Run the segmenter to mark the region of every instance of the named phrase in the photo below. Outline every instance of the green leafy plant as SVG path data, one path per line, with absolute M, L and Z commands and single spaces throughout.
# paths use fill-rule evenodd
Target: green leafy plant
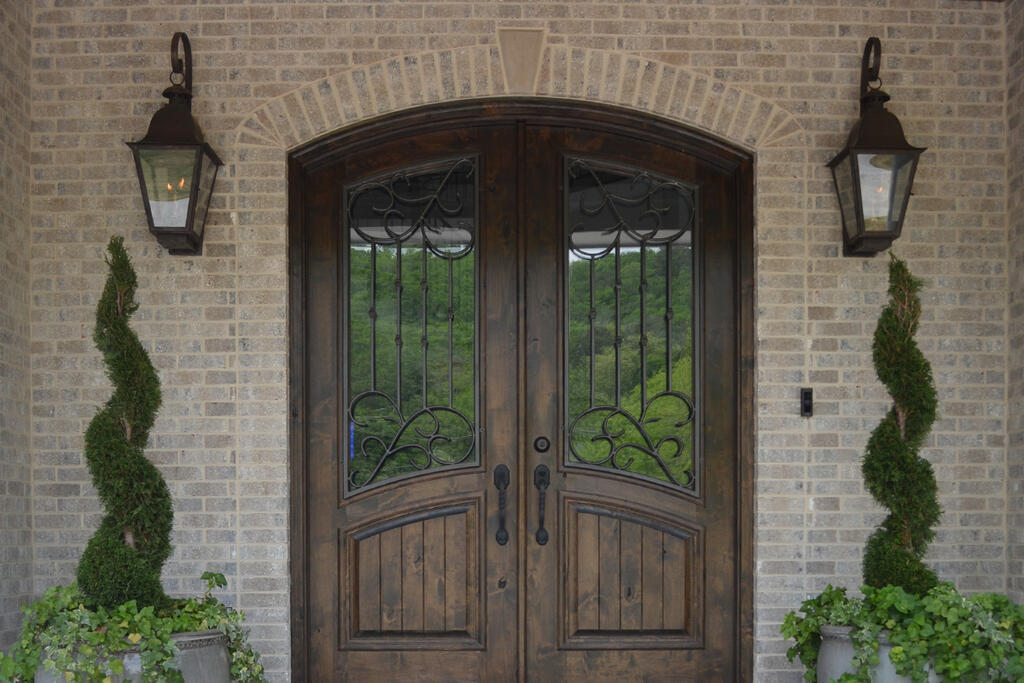
M 227 586 L 223 574 L 207 572 L 201 576 L 208 586 L 201 599 L 171 599 L 164 592 L 159 575 L 171 551 L 170 534 L 173 518 L 170 493 L 161 473 L 142 453 L 161 401 L 159 380 L 146 351 L 127 322 L 138 307 L 134 297 L 138 282 L 121 237 L 113 237 L 108 244 L 108 277 L 97 307 L 94 338 L 114 387 L 111 397 L 91 421 L 85 435 L 85 454 L 89 470 L 106 513 L 79 561 L 76 584 L 50 588 L 39 600 L 25 607 L 22 634 L 8 655 L 0 654 L 0 681 L 31 681 L 40 665 L 70 681 L 107 681 L 123 672 L 124 651 L 135 649 L 140 655 L 143 681 L 182 681 L 172 661 L 178 650 L 170 635 L 216 628 L 227 635 L 232 677 L 238 681 L 264 681 L 263 668 L 242 627 L 243 614 L 219 603 L 211 594 L 214 588 Z
M 889 302 L 879 318 L 873 341 L 873 361 L 877 375 L 894 399 L 891 409 L 869 438 L 862 464 L 866 487 L 878 503 L 888 508 L 890 513 L 866 543 L 863 562 L 864 583 L 876 587 L 897 585 L 914 594 L 924 594 L 937 583 L 937 576 L 921 560 L 935 534 L 932 528 L 941 515 L 935 477 L 930 463 L 919 455 L 920 449 L 936 418 L 937 399 L 930 365 L 914 340 L 921 313 L 921 303 L 917 294 L 923 283 L 912 276 L 905 262 L 893 256 L 889 270 Z
M 802 616 L 793 611 L 785 616 L 781 632 L 796 642 L 786 653 L 791 661 L 798 657 L 806 667 L 805 680 L 815 682 L 823 625 L 850 626 L 854 651 L 850 674 L 844 674 L 839 681 L 869 681 L 872 667 L 879 663 L 879 645 L 887 639 L 892 646 L 889 656 L 897 672 L 916 681 L 927 681 L 929 668 L 946 680 L 1024 681 L 1022 609 L 1001 595 L 987 594 L 964 597 L 950 584 L 941 582 L 922 561 L 941 513 L 933 469 L 919 453 L 937 414 L 937 399 L 930 365 L 914 340 L 922 311 L 918 293 L 923 283 L 912 276 L 905 262 L 893 256 L 889 269 L 889 300 L 879 319 L 872 346 L 875 371 L 893 398 L 891 409 L 869 438 L 861 468 L 867 489 L 890 513 L 866 542 L 863 562 L 864 598 L 847 597 L 845 589 L 831 587 L 801 605 Z
M 821 626 L 827 625 L 852 627 L 851 636 L 854 648 L 853 673 L 841 676 L 838 683 L 869 682 L 871 667 L 879 662 L 879 643 L 886 639 L 892 647 L 889 656 L 897 673 L 919 683 L 927 681 L 929 666 L 942 680 L 1008 682 L 1024 681 L 1024 607 L 1015 604 L 1003 595 L 988 593 L 963 597 L 950 583 L 940 583 L 919 597 L 894 584 L 880 588 L 863 586 L 864 598 L 848 597 L 844 588 L 827 587 L 825 591 L 801 605 L 802 616 L 792 611 L 783 619 L 782 634 L 796 642 L 786 653 L 790 660 L 799 657 L 806 667 L 805 680 L 816 681 L 815 667 L 821 642 Z
M 102 354 L 108 376 L 114 387 L 113 394 L 91 421 L 85 435 L 85 455 L 92 480 L 107 513 L 88 543 L 78 565 L 78 584 L 87 604 L 111 607 L 134 599 L 140 606 L 157 605 L 166 600 L 160 579 L 162 566 L 171 552 L 170 535 L 173 517 L 171 497 L 162 475 L 142 453 L 161 401 L 159 380 L 147 354 L 128 322 L 138 306 L 134 297 L 137 284 L 136 275 L 120 237 L 113 237 L 108 244 L 108 278 L 97 306 L 94 342 Z
M 89 607 L 77 584 L 52 587 L 37 601 L 25 607 L 21 635 L 9 654 L 0 653 L 0 680 L 16 683 L 32 681 L 38 666 L 59 674 L 67 681 L 110 683 L 111 676 L 123 674 L 125 652 L 136 651 L 140 655 L 143 681 L 183 681 L 182 675 L 173 665 L 173 657 L 179 652 L 170 635 L 192 631 L 219 630 L 227 636 L 233 680 L 257 683 L 266 681 L 259 655 L 248 642 L 247 632 L 241 626 L 245 614 L 222 604 L 211 595 L 214 588 L 227 586 L 223 574 L 206 572 L 202 576 L 208 586 L 202 598 L 168 600 L 162 607 L 140 606 L 133 599 L 110 609 L 103 606 Z

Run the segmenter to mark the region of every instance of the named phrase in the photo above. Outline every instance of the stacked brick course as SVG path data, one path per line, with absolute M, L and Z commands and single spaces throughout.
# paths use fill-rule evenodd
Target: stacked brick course
M 1009 406 L 1008 434 L 1009 438 L 1008 459 L 1009 476 L 1008 481 L 1008 591 L 1017 602 L 1024 602 L 1024 0 L 1010 0 L 1006 5 L 1007 112 L 1008 134 L 1007 156 L 1008 166 L 1008 231 L 1010 243 L 1010 271 L 1012 275 L 1009 312 L 1011 324 L 1009 345 L 1010 369 L 1008 388 Z
M 167 477 L 176 502 L 175 553 L 164 574 L 170 591 L 197 593 L 202 570 L 222 570 L 229 578 L 229 599 L 247 611 L 256 642 L 277 680 L 288 679 L 288 596 L 286 151 L 340 127 L 410 106 L 467 97 L 507 95 L 497 38 L 499 27 L 536 27 L 546 31 L 535 95 L 591 99 L 653 112 L 757 153 L 756 668 L 759 681 L 798 680 L 777 630 L 782 614 L 828 582 L 857 587 L 861 545 L 880 514 L 860 484 L 859 456 L 869 433 L 888 406 L 870 365 L 870 337 L 886 293 L 886 259 L 841 259 L 837 206 L 825 162 L 840 149 L 856 116 L 861 53 L 867 36 L 882 38 L 884 83 L 912 143 L 926 147 L 898 252 L 928 284 L 920 342 L 935 368 L 942 413 L 925 454 L 935 465 L 946 513 L 930 556 L 942 575 L 968 590 L 1005 589 L 1007 576 L 1007 388 L 1024 363 L 1008 352 L 1008 292 L 1021 292 L 1020 161 L 1010 163 L 1012 191 L 1007 193 L 1007 60 L 1011 60 L 1010 94 L 1020 100 L 1019 35 L 1021 0 L 1006 4 L 941 0 L 775 2 L 687 1 L 258 3 L 86 0 L 74 4 L 36 0 L 32 23 L 31 232 L 6 243 L 31 244 L 34 591 L 68 579 L 100 512 L 81 458 L 82 431 L 110 390 L 90 338 L 93 307 L 103 282 L 102 248 L 111 233 L 124 234 L 141 280 L 136 327 L 164 382 L 164 403 L 148 452 Z M 168 257 L 147 233 L 126 141 L 142 137 L 169 70 L 167 49 L 174 30 L 189 32 L 195 59 L 195 114 L 226 165 L 218 179 L 203 257 Z M 798 417 L 797 389 L 815 387 L 815 417 Z M 1009 462 L 1017 482 L 1024 476 L 1018 443 Z M 1012 243 L 1007 236 L 1007 201 L 1017 209 Z M 1021 128 L 1011 103 L 1011 137 L 1019 147 Z M 1022 539 L 1015 535 L 1010 558 L 1022 559 Z M 21 303 L 4 301 L 0 311 L 15 316 Z
M 32 595 L 32 568 L 30 502 L 31 468 L 29 445 L 30 419 L 29 364 L 29 141 L 30 118 L 29 75 L 31 13 L 28 4 L 14 0 L 4 0 L 0 5 L 0 648 L 6 648 L 14 639 L 21 621 L 18 607 Z

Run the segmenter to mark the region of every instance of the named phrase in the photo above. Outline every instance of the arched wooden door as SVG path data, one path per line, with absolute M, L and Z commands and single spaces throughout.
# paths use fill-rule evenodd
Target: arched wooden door
M 305 148 L 290 158 L 293 573 L 293 661 L 296 680 L 539 681 L 748 680 L 751 672 L 751 175 L 748 157 L 654 121 L 622 113 L 536 103 L 468 105 L 394 117 Z

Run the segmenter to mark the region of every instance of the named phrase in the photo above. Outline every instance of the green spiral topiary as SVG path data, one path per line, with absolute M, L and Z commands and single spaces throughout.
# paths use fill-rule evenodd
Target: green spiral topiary
M 139 607 L 162 604 L 167 599 L 160 582 L 161 568 L 171 551 L 170 537 L 173 515 L 170 493 L 160 472 L 144 457 L 143 450 L 161 401 L 159 380 L 147 354 L 127 321 L 138 307 L 134 299 L 137 281 L 121 237 L 113 237 L 107 247 L 109 275 L 97 307 L 94 341 L 103 356 L 107 373 L 114 386 L 113 394 L 90 423 L 85 435 L 85 455 L 93 483 L 104 505 L 106 514 L 81 557 L 77 573 L 79 587 L 89 605 L 113 607 L 134 599 Z
M 931 367 L 914 340 L 921 313 L 921 304 L 917 294 L 923 283 L 913 277 L 902 260 L 893 256 L 889 271 L 889 303 L 880 316 L 873 343 L 873 361 L 878 376 L 893 398 L 893 406 L 869 438 L 862 466 L 866 486 L 877 502 L 891 510 L 889 515 L 867 541 L 863 562 L 864 584 L 879 588 L 889 585 L 900 586 L 909 593 L 922 595 L 938 583 L 936 574 L 923 563 L 922 559 L 934 534 L 932 527 L 940 517 L 936 480 L 930 463 L 919 456 L 919 451 L 936 418 L 937 402 Z

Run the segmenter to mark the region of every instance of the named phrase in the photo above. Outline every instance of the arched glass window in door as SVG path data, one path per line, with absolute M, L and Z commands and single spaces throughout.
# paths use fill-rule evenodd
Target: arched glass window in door
M 343 231 L 346 237 L 347 305 L 347 455 L 344 469 L 346 495 L 395 479 L 449 467 L 476 464 L 476 326 L 475 241 L 478 227 L 476 158 L 460 158 L 402 170 L 344 188 Z
M 699 201 L 696 189 L 680 181 L 640 169 L 611 165 L 591 159 L 569 158 L 565 160 L 565 192 L 568 332 L 567 338 L 568 402 L 568 465 L 596 468 L 646 478 L 696 495 L 699 469 L 696 427 L 694 330 L 696 326 L 693 259 Z

